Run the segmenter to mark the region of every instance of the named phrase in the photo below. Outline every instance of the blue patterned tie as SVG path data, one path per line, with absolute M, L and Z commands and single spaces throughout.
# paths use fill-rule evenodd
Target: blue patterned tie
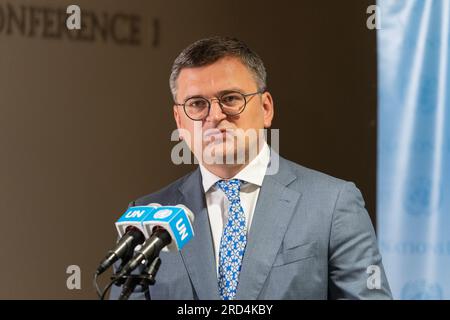
M 225 194 L 229 201 L 228 216 L 228 220 L 222 234 L 219 255 L 219 273 L 218 271 L 219 293 L 223 300 L 230 300 L 234 299 L 236 295 L 241 265 L 247 241 L 247 231 L 243 209 L 241 205 L 240 194 L 240 189 L 241 181 L 237 179 L 219 180 L 216 184 Z

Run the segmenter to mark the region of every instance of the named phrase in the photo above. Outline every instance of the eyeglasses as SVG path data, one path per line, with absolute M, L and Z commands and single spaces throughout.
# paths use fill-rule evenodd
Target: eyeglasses
M 247 104 L 251 99 L 246 99 L 249 97 L 253 97 L 254 95 L 263 93 L 265 91 L 258 91 L 254 93 L 244 94 L 240 92 L 236 91 L 228 91 L 217 98 L 213 98 L 209 100 L 205 98 L 200 96 L 196 97 L 192 97 L 188 99 L 182 104 L 176 103 L 174 104 L 178 106 L 183 106 L 184 111 L 189 118 L 195 121 L 199 121 L 205 119 L 209 114 L 211 106 L 213 100 L 217 100 L 220 107 L 223 113 L 230 116 L 235 116 L 243 112 Z

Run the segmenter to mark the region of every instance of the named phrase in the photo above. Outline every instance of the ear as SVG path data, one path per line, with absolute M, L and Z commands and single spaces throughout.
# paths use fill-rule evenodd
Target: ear
M 264 92 L 262 95 L 262 104 L 264 115 L 264 127 L 266 128 L 270 128 L 274 115 L 274 109 L 273 100 L 271 94 L 268 92 Z
M 182 129 L 181 122 L 181 116 L 178 109 L 178 106 L 174 105 L 173 107 L 174 117 L 178 130 L 180 139 L 182 140 L 183 139 L 182 132 L 184 130 L 180 130 Z

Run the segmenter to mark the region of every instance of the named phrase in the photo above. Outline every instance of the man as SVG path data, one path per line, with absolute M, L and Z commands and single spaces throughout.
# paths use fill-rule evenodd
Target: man
M 274 114 L 273 100 L 266 88 L 266 73 L 262 60 L 241 41 L 229 38 L 213 37 L 192 43 L 175 59 L 170 80 L 170 86 L 175 102 L 173 108 L 175 122 L 181 135 L 200 163 L 196 170 L 159 191 L 136 200 L 131 205 L 146 205 L 153 202 L 168 205 L 184 204 L 196 215 L 193 225 L 195 236 L 179 253 L 161 253 L 162 264 L 156 278 L 156 284 L 149 289 L 153 299 L 389 299 L 391 295 L 377 246 L 375 235 L 360 192 L 352 183 L 343 181 L 306 168 L 279 157 L 258 134 L 250 133 L 270 127 Z M 117 298 L 121 288 L 113 287 L 111 298 Z M 138 288 L 131 298 L 143 298 L 144 294 Z M 200 143 L 196 143 L 196 137 L 201 137 Z

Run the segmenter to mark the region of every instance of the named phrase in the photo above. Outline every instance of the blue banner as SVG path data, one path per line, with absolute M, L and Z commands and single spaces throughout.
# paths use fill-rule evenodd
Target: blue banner
M 449 39 L 450 0 L 379 0 L 377 4 L 381 21 L 378 33 L 378 145 L 377 206 L 378 236 L 384 264 L 394 297 L 398 299 L 450 299 L 450 84 Z

